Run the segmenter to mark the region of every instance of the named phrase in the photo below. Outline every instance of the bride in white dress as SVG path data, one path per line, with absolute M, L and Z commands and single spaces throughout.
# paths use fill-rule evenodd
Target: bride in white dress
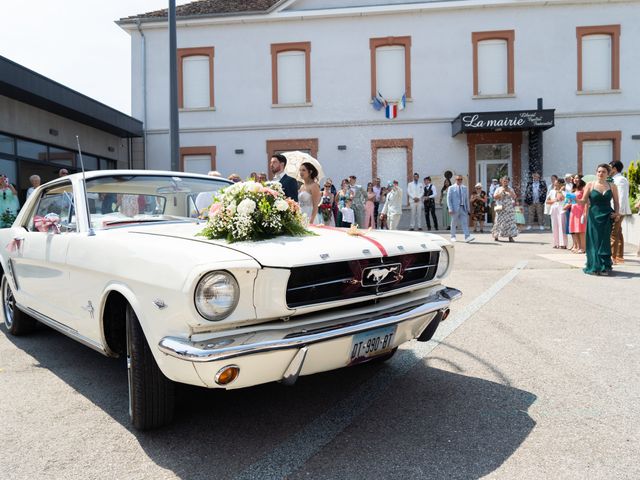
M 302 213 L 306 214 L 310 225 L 317 223 L 318 208 L 321 198 L 321 194 L 319 186 L 317 182 L 318 170 L 311 163 L 305 162 L 299 167 L 299 177 L 302 179 L 303 183 L 299 190 L 298 199 Z

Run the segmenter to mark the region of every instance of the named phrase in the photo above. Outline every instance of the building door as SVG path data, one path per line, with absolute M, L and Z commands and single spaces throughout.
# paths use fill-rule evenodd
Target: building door
M 407 179 L 408 175 L 407 168 L 407 148 L 379 148 L 377 151 L 377 175 L 381 180 L 381 184 L 385 186 L 390 182 L 397 180 L 404 194 L 403 203 L 405 203 L 407 198 L 406 195 Z
M 483 184 L 483 189 L 488 192 L 492 178 L 499 179 L 504 176 L 512 177 L 512 144 L 479 144 L 475 146 L 476 150 L 476 177 L 479 183 Z

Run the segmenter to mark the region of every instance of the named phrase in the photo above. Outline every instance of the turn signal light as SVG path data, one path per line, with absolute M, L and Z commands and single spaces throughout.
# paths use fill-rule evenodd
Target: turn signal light
M 215 377 L 215 382 L 219 385 L 227 385 L 234 381 L 238 377 L 240 372 L 240 368 L 236 365 L 229 365 L 224 367 L 218 371 Z

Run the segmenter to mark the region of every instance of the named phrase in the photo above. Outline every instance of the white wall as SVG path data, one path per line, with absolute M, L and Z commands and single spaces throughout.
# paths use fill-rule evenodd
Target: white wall
M 640 66 L 636 54 L 640 38 L 637 22 L 639 2 L 580 5 L 516 6 L 475 9 L 443 10 L 369 16 L 278 21 L 278 13 L 272 21 L 182 26 L 178 32 L 178 47 L 215 46 L 215 111 L 180 112 L 181 146 L 217 145 L 218 168 L 227 173 L 266 169 L 266 139 L 319 138 L 319 156 L 335 178 L 349 173 L 370 171 L 372 138 L 414 138 L 414 168 L 422 173 L 431 161 L 436 174 L 452 163 L 467 171 L 466 136 L 450 137 L 450 121 L 462 111 L 485 111 L 535 109 L 537 97 L 543 97 L 545 108 L 556 108 L 556 127 L 545 132 L 545 176 L 553 171 L 575 171 L 577 154 L 576 131 L 622 130 L 622 162 L 637 158 L 640 142 L 631 139 L 640 123 Z M 412 36 L 412 100 L 395 121 L 388 121 L 370 105 L 370 60 L 369 37 Z M 621 24 L 621 93 L 601 95 L 576 95 L 577 53 L 576 26 Z M 515 98 L 472 99 L 472 31 L 515 29 Z M 167 31 L 146 27 L 148 80 L 147 101 L 149 139 L 148 166 L 169 168 L 167 133 L 169 124 Z M 279 108 L 271 107 L 271 43 L 311 41 L 311 107 Z M 140 35 L 132 34 L 133 115 L 142 119 Z M 337 151 L 338 144 L 347 144 L 347 152 Z M 233 154 L 235 148 L 245 149 L 244 155 Z

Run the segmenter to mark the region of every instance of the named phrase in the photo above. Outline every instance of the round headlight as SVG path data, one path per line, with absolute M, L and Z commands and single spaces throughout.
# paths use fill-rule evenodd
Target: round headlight
M 221 271 L 208 273 L 201 279 L 195 291 L 195 305 L 199 314 L 206 319 L 212 321 L 219 321 L 231 314 L 237 305 L 239 296 L 239 289 L 238 284 L 235 278 L 227 272 Z
M 448 268 L 450 260 L 449 256 L 448 249 L 443 247 L 440 252 L 437 266 L 436 277 L 440 278 L 445 274 Z

